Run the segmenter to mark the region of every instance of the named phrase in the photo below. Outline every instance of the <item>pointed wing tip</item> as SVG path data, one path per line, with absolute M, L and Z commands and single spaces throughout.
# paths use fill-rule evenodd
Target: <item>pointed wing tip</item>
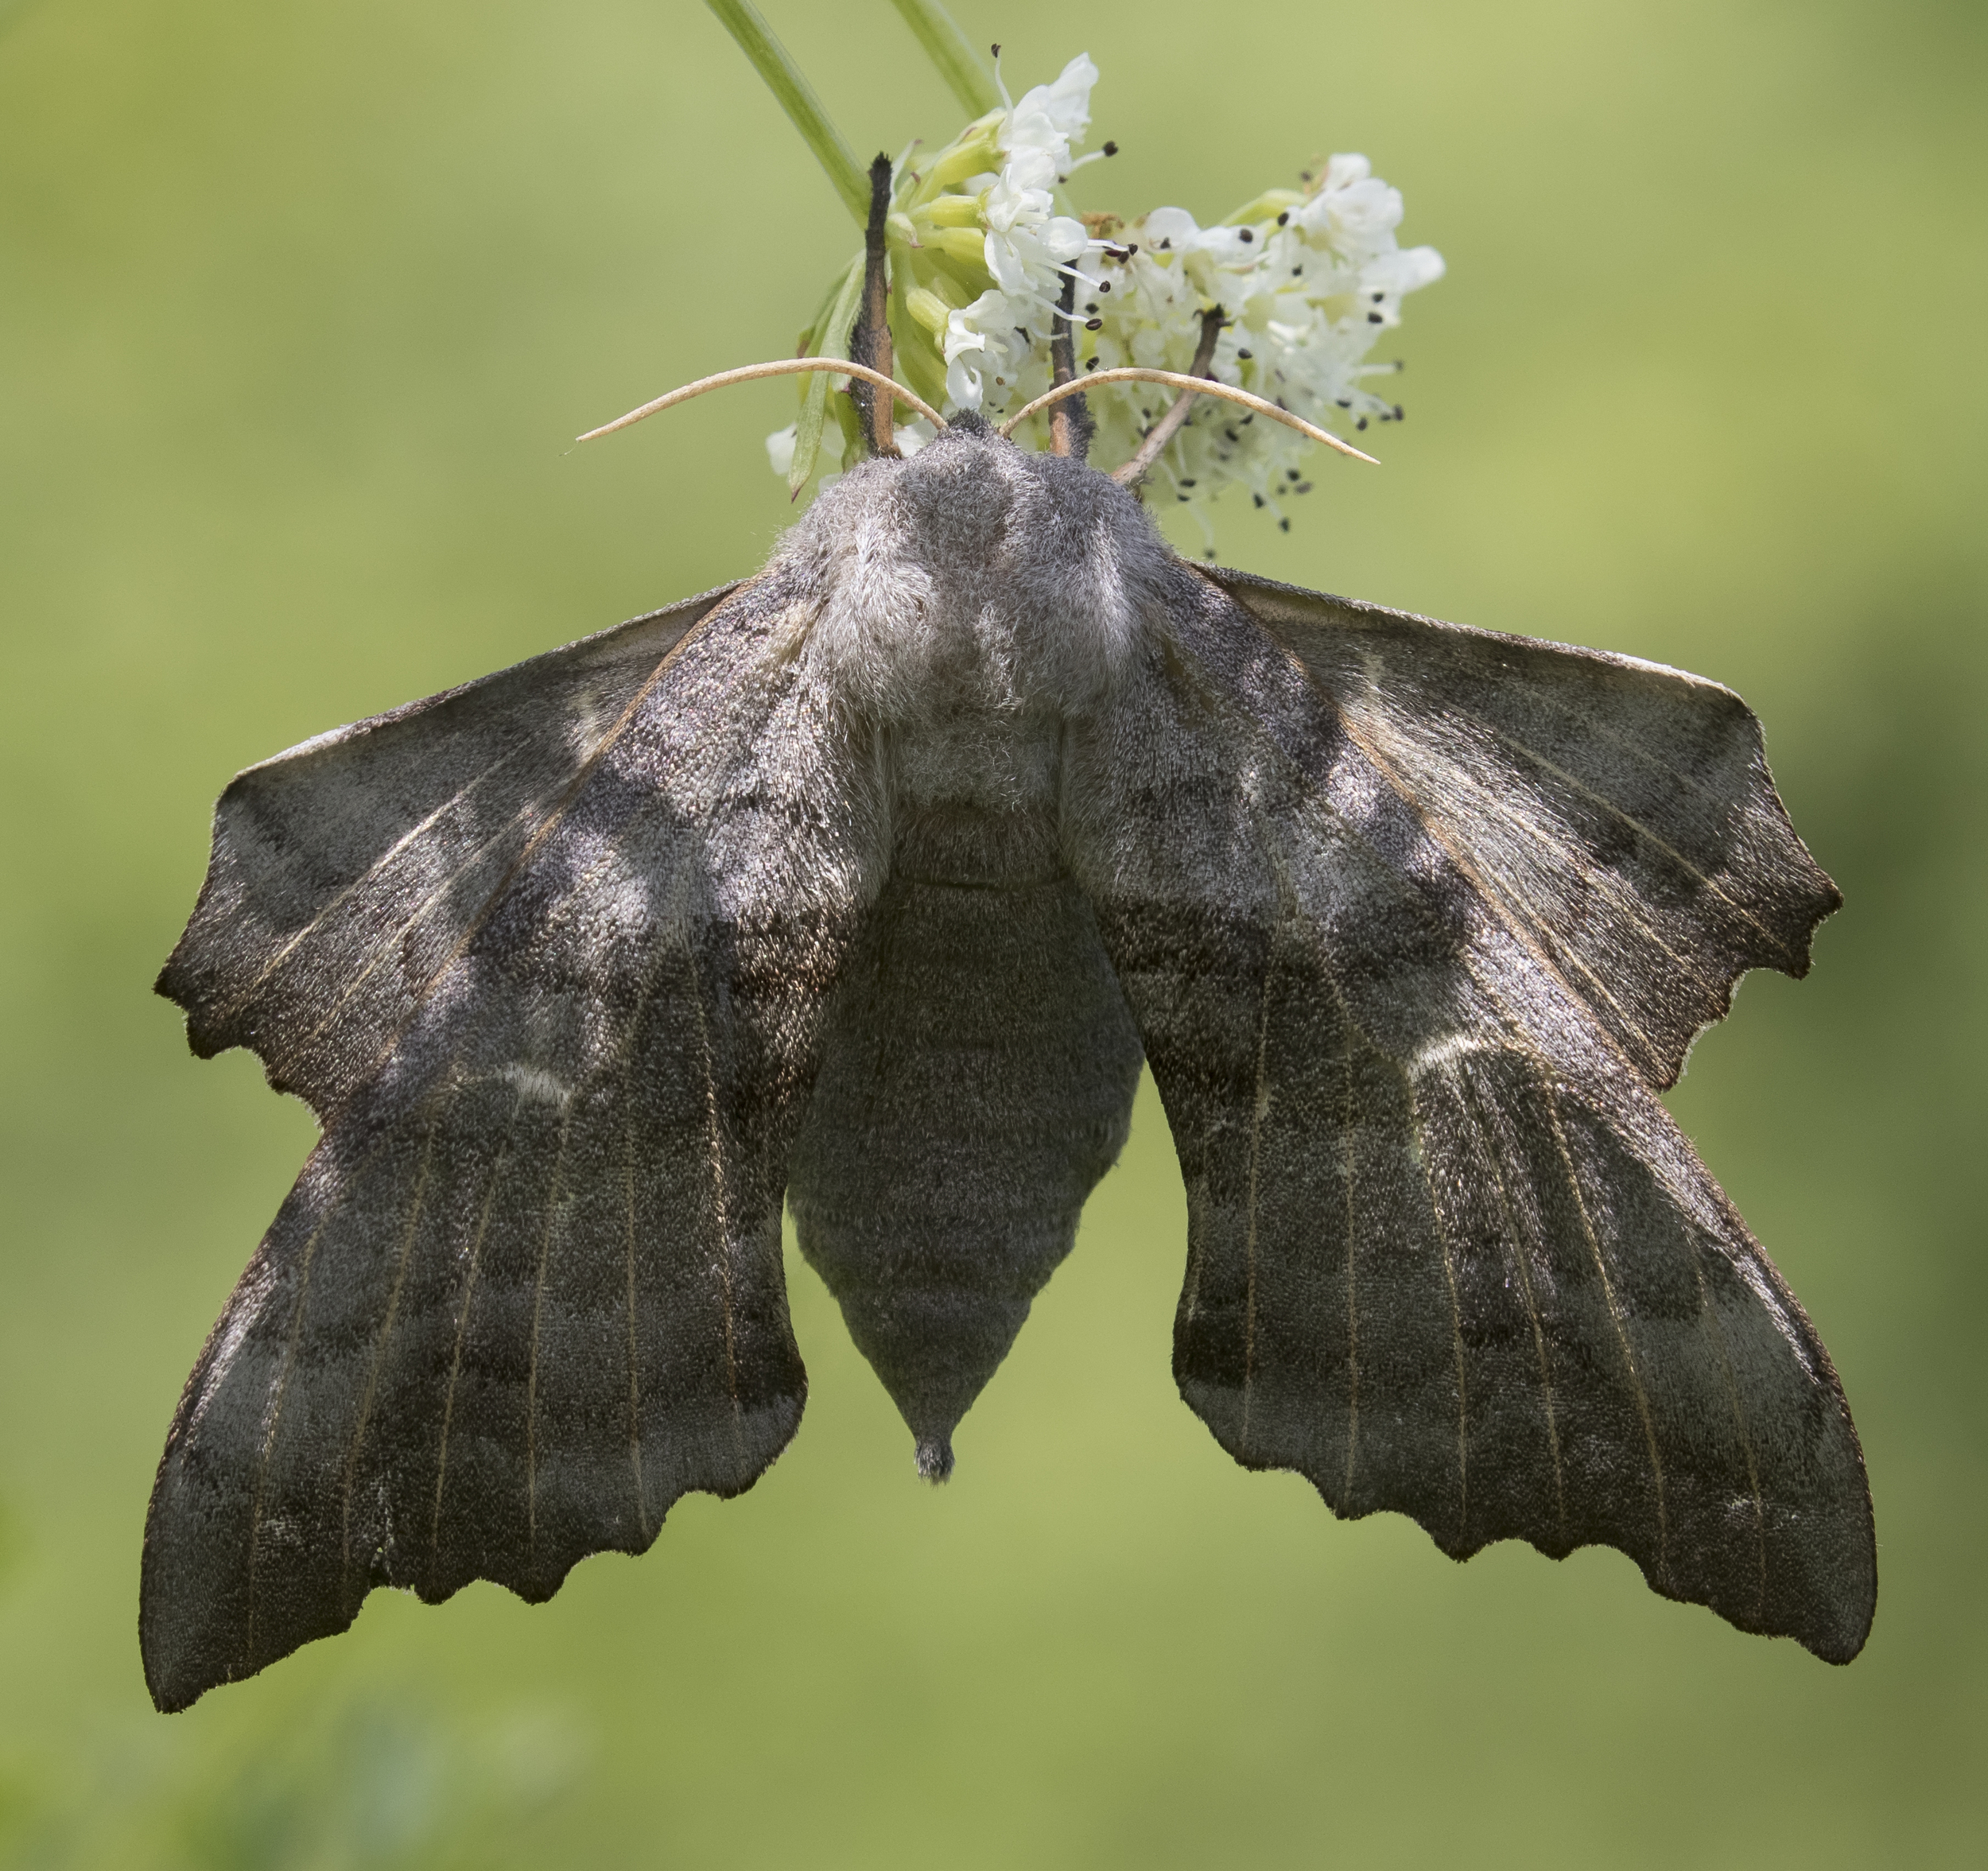
M 190 1015 L 196 992 L 188 977 L 184 955 L 186 942 L 184 934 L 157 972 L 152 984 L 154 994 L 166 1000 Z
M 204 991 L 186 956 L 193 926 L 190 926 L 153 981 L 153 992 L 179 1008 L 184 1016 L 185 1032 L 189 1049 L 195 1057 L 208 1060 L 246 1041 L 217 1026 L 211 1018 L 212 997 Z
M 1800 938 L 1791 945 L 1789 961 L 1781 971 L 1796 980 L 1805 978 L 1812 966 L 1814 940 L 1822 925 L 1843 907 L 1845 899 L 1841 891 L 1831 877 L 1819 867 L 1815 867 L 1815 887 L 1805 910 Z

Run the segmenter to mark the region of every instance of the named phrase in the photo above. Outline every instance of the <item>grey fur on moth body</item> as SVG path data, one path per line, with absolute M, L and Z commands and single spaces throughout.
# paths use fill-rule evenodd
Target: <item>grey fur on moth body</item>
M 953 1429 L 1005 1353 L 1124 1138 L 1142 1055 L 1152 1066 L 1186 1182 L 1190 1241 L 1174 1357 L 1182 1395 L 1241 1463 L 1303 1472 L 1341 1516 L 1404 1511 L 1457 1558 L 1512 1536 L 1555 1555 L 1596 1542 L 1628 1552 L 1654 1589 L 1843 1662 L 1862 1645 L 1876 1601 L 1871 1512 L 1854 1432 L 1829 1358 L 1797 1302 L 1656 1098 L 1749 966 L 1804 972 L 1812 928 L 1839 900 L 1788 825 L 1746 708 L 1718 685 L 1633 660 L 1462 629 L 1179 561 L 1123 489 L 1074 460 L 1022 453 L 965 417 L 913 459 L 866 464 L 823 494 L 759 576 L 300 747 L 239 776 L 219 802 L 208 879 L 161 981 L 201 1055 L 244 1044 L 320 1115 L 324 1134 L 194 1366 L 169 1435 L 146 1528 L 140 1631 L 149 1684 L 168 1709 L 348 1625 L 376 1584 L 442 1599 L 476 1577 L 543 1600 L 588 1552 L 644 1550 L 681 1493 L 748 1488 L 794 1434 L 806 1392 L 782 1285 L 781 1209 L 913 1431 L 922 1472 L 946 1473 Z

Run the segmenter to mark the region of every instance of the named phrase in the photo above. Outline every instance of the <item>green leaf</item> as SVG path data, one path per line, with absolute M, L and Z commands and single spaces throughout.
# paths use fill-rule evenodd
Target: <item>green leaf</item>
M 744 50 L 826 173 L 859 226 L 867 226 L 871 194 L 866 175 L 796 64 L 750 0 L 707 0 L 707 4 Z
M 972 117 L 977 118 L 997 107 L 1001 101 L 996 87 L 975 50 L 938 0 L 894 0 L 895 6 L 948 86 Z
M 797 425 L 794 451 L 788 478 L 790 499 L 796 498 L 813 474 L 823 432 L 831 380 L 829 372 L 816 372 L 807 376 Z M 825 323 L 816 328 L 813 355 L 845 356 L 864 285 L 864 255 L 860 252 L 852 262 Z

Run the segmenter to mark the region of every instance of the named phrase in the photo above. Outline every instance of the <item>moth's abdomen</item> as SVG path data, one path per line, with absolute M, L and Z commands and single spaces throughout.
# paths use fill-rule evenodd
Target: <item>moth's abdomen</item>
M 942 1480 L 952 1467 L 950 1434 L 1008 1352 L 1037 1293 L 1070 1249 L 1083 1201 L 1123 1147 L 1143 1054 L 1132 1020 L 1084 897 L 1052 863 L 1046 819 L 957 809 L 922 816 L 900 844 L 895 872 L 837 993 L 813 1100 L 793 1159 L 789 1194 L 802 1250 L 837 1298 L 851 1333 L 914 1431 L 921 1473 Z

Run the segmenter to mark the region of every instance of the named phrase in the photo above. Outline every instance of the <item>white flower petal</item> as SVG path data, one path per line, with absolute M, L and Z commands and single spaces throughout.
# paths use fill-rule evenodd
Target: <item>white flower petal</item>
M 1432 247 L 1426 246 L 1383 254 L 1368 262 L 1361 269 L 1361 286 L 1366 290 L 1380 290 L 1402 295 L 1421 289 L 1442 278 L 1446 267 L 1439 253 Z
M 1147 250 L 1164 241 L 1176 249 L 1182 246 L 1200 231 L 1193 215 L 1178 208 L 1167 207 L 1154 210 L 1143 218 L 1143 226 Z
M 949 363 L 946 376 L 947 392 L 949 401 L 956 408 L 978 410 L 982 400 L 982 378 L 980 372 L 961 358 Z
M 1100 74 L 1086 52 L 1079 54 L 1068 63 L 1057 80 L 1043 91 L 1043 108 L 1065 138 L 1074 142 L 1080 140 L 1090 120 L 1089 96 Z
M 1046 223 L 1040 233 L 1044 251 L 1054 261 L 1066 264 L 1077 258 L 1089 246 L 1089 237 L 1081 223 L 1070 217 L 1056 217 Z

